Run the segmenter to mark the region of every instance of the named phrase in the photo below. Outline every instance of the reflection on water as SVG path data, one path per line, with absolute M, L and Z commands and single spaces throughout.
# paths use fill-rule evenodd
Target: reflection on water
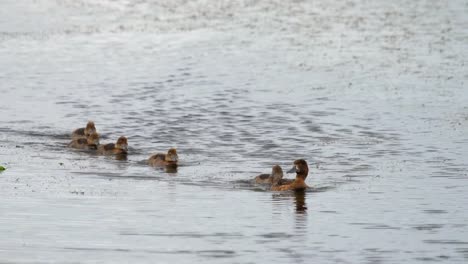
M 120 160 L 125 161 L 129 158 L 127 158 L 127 154 L 118 154 L 114 155 L 116 160 Z
M 283 211 L 282 207 L 294 208 L 293 213 L 294 217 L 295 229 L 304 235 L 304 231 L 300 231 L 303 229 L 307 229 L 308 222 L 307 215 L 307 208 L 306 197 L 309 192 L 305 190 L 297 190 L 299 191 L 277 192 L 273 193 L 272 197 L 272 201 L 274 206 L 280 206 L 277 211 Z
M 430 261 L 464 264 L 467 258 L 467 178 L 468 128 L 466 76 L 468 6 L 462 1 L 396 1 L 347 1 L 343 2 L 309 1 L 190 2 L 145 0 L 141 1 L 17 1 L 5 0 L 0 11 L 0 122 L 0 165 L 8 168 L 0 176 L 0 251 L 5 262 L 69 262 L 70 258 L 82 263 L 129 263 L 137 261 L 243 263 L 255 262 L 384 263 L 408 263 Z M 72 130 L 92 119 L 103 140 L 128 135 L 130 144 L 128 156 L 102 156 L 66 149 Z M 306 159 L 310 167 L 307 192 L 269 192 L 269 187 L 252 184 L 253 176 L 270 171 L 274 163 L 288 168 L 295 159 Z M 182 166 L 153 168 L 146 163 L 150 154 L 176 146 Z
M 179 166 L 175 165 L 166 165 L 165 167 L 164 165 L 164 170 L 166 173 L 170 173 L 173 174 L 177 173 L 177 167 Z
M 295 199 L 296 212 L 299 214 L 306 214 L 307 207 L 306 202 L 306 191 L 304 190 L 296 190 L 298 191 L 294 191 Z

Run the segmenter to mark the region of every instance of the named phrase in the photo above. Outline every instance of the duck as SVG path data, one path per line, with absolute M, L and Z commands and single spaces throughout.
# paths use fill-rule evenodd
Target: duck
M 255 183 L 260 184 L 271 184 L 276 183 L 278 184 L 281 180 L 283 176 L 283 172 L 282 168 L 278 165 L 274 165 L 272 168 L 272 170 L 271 174 L 261 174 L 255 177 Z
M 299 190 L 304 190 L 310 187 L 305 183 L 306 177 L 307 179 L 309 169 L 306 161 L 302 159 L 297 159 L 299 160 L 295 160 L 293 166 L 287 173 L 292 173 L 296 172 L 296 177 L 292 182 L 284 184 L 279 183 L 277 184 L 273 184 L 271 188 L 271 190 L 276 191 Z
M 98 148 L 99 144 L 99 137 L 98 133 L 94 132 L 93 132 L 86 138 L 81 138 L 73 139 L 68 145 L 68 147 L 73 148 L 80 149 L 95 150 Z
M 96 130 L 95 125 L 93 121 L 88 121 L 88 122 L 85 128 L 79 128 L 73 131 L 72 134 L 72 139 L 84 138 L 85 139 L 91 134 L 95 132 L 96 132 Z
M 110 155 L 127 154 L 128 150 L 128 146 L 127 139 L 125 136 L 120 136 L 122 137 L 119 137 L 116 143 L 110 143 L 102 145 L 99 145 L 97 149 L 97 154 L 104 155 Z
M 171 166 L 175 167 L 177 166 L 178 158 L 177 152 L 175 148 L 170 148 L 167 152 L 167 154 L 162 153 L 158 153 L 151 156 L 148 160 L 148 164 L 151 166 Z

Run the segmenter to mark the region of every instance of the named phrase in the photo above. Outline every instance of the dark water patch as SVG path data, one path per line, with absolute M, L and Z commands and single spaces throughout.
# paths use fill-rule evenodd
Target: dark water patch
M 431 244 L 437 244 L 454 245 L 468 245 L 468 242 L 456 240 L 447 240 L 439 239 L 441 240 L 434 239 L 436 240 L 423 240 L 424 243 Z
M 203 257 L 221 258 L 230 257 L 234 257 L 237 252 L 230 250 L 201 250 L 197 251 L 187 250 L 140 250 L 121 248 L 103 248 L 81 247 L 64 247 L 60 249 L 83 251 L 92 251 L 115 252 L 137 252 L 153 254 L 162 254 L 181 255 L 179 254 L 199 255 Z
M 197 254 L 198 254 L 205 257 L 218 258 L 227 258 L 234 257 L 236 254 L 236 252 L 232 250 L 201 250 L 203 251 L 198 251 Z
M 448 259 L 451 257 L 447 256 L 439 256 L 437 257 L 415 257 L 414 260 L 428 262 L 440 262 L 442 260 Z
M 329 122 L 321 122 L 320 124 L 323 126 L 338 127 L 342 127 L 342 125 L 340 124 Z
M 35 122 L 31 120 L 12 120 L 5 123 L 14 124 L 32 124 Z M 9 130 L 8 128 L 0 128 L 0 131 L 2 131 L 2 129 L 6 129 Z
M 332 249 L 330 250 L 319 250 L 320 252 L 329 253 L 345 253 L 349 251 L 345 250 L 340 250 L 336 249 Z
M 350 169 L 350 171 L 354 172 L 357 171 L 366 171 L 371 170 L 374 168 L 371 165 L 363 164 L 356 166 Z
M 459 253 L 463 254 L 464 259 L 468 259 L 468 248 L 458 248 L 457 247 L 456 252 Z
M 345 174 L 347 175 L 343 175 L 342 177 L 347 179 L 348 180 L 352 180 L 356 178 L 366 178 L 373 177 L 373 175 L 365 174 Z M 345 171 L 344 171 L 342 172 L 347 172 Z
M 81 171 L 71 171 L 72 174 L 79 175 L 86 175 L 99 177 L 110 178 L 114 178 L 127 177 L 121 174 L 123 173 L 113 172 L 108 172 L 90 171 L 85 171 L 79 170 Z
M 446 225 L 440 224 L 422 224 L 420 225 L 413 225 L 412 228 L 418 230 L 434 230 L 439 229 L 444 227 Z
M 402 229 L 400 227 L 396 227 L 383 224 L 374 224 L 364 227 L 364 229 L 376 229 L 393 230 L 398 230 Z
M 328 101 L 331 99 L 328 97 L 317 97 L 319 98 L 315 98 L 315 100 L 320 101 Z
M 366 248 L 364 249 L 366 252 L 377 253 L 396 253 L 400 250 L 389 250 L 378 248 Z
M 380 139 L 385 140 L 389 140 L 386 135 L 382 134 L 382 133 L 367 131 L 361 131 L 357 133 L 363 135 L 364 135 L 364 136 L 372 138 Z
M 336 186 L 335 186 L 329 185 L 331 186 L 312 186 L 309 188 L 308 188 L 306 192 L 325 192 L 331 190 L 336 189 Z
M 58 105 L 66 105 L 75 104 L 75 102 L 73 101 L 56 101 L 58 102 L 54 102 Z
M 210 234 L 194 233 L 139 233 L 123 232 L 119 235 L 126 236 L 142 236 L 163 237 L 171 237 L 192 238 L 202 238 L 217 237 L 222 238 L 237 239 L 241 239 L 245 236 L 239 233 L 214 233 Z
M 72 250 L 85 251 L 103 251 L 120 252 L 128 252 L 132 251 L 130 249 L 118 248 L 100 248 L 82 247 L 63 247 L 62 249 Z
M 289 239 L 295 236 L 293 236 L 293 235 L 281 232 L 276 232 L 274 233 L 267 233 L 259 235 L 258 236 L 263 238 L 270 239 Z
M 55 139 L 59 140 L 70 139 L 71 133 L 59 133 L 50 131 L 44 132 L 40 132 L 36 130 L 30 131 L 32 130 L 19 130 L 7 128 L 0 128 L 0 132 L 8 134 L 12 134 L 16 136 L 23 136 L 31 138 L 48 138 Z M 46 128 L 50 130 L 50 126 Z
M 458 180 L 464 180 L 468 179 L 468 174 L 461 171 L 454 172 L 450 172 L 445 170 L 441 171 L 438 171 L 431 173 L 431 177 L 434 178 L 444 178 Z
M 100 175 L 95 175 L 95 176 L 107 178 L 110 180 L 130 180 L 149 181 L 154 181 L 158 180 L 159 181 L 164 180 L 164 178 L 160 176 L 154 175 L 156 176 L 148 176 L 128 175 L 115 175 L 117 174 L 111 175 L 106 174 L 102 174 Z
M 359 125 L 352 125 L 350 126 L 358 129 L 371 130 L 372 128 L 367 126 Z
M 320 140 L 322 143 L 326 144 L 330 144 L 335 143 L 340 140 L 339 138 L 327 136 L 320 136 L 319 137 L 315 137 L 313 138 Z
M 341 128 L 342 129 L 337 129 L 334 131 L 346 134 L 353 134 L 353 131 L 351 129 Z

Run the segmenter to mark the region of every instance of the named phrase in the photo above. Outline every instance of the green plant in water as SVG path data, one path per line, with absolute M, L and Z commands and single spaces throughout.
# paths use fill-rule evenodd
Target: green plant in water
M 2 171 L 6 170 L 6 168 L 2 166 L 0 166 L 0 171 Z

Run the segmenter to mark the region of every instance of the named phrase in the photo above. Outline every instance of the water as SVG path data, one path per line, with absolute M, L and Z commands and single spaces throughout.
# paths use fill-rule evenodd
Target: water
M 468 98 L 467 81 L 468 5 L 463 1 L 420 1 L 416 3 L 376 1 L 317 2 L 251 1 L 230 2 L 184 1 L 19 1 L 5 0 L 0 11 L 0 164 L 8 168 L 0 174 L 0 261 L 20 263 L 113 263 L 196 262 L 229 263 L 313 262 L 324 263 L 465 263 L 468 258 L 468 159 Z M 72 129 L 84 126 L 87 120 L 94 120 L 104 142 L 114 142 L 121 134 L 128 137 L 131 153 L 125 161 L 66 149 Z M 307 183 L 314 187 L 306 193 L 275 193 L 245 182 L 258 174 L 269 172 L 275 163 L 287 170 L 297 158 L 305 158 L 311 167 Z M 172 147 L 177 147 L 182 164 L 174 174 L 149 167 L 144 162 L 150 155 Z

